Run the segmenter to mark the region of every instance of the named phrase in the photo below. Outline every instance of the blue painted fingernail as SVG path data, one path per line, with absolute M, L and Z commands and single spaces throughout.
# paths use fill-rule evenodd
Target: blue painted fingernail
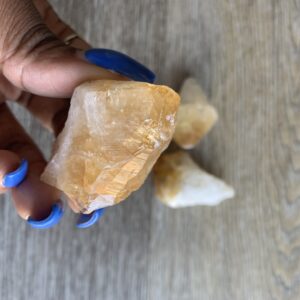
M 28 161 L 24 159 L 21 162 L 20 166 L 14 171 L 5 175 L 2 182 L 3 187 L 8 188 L 12 188 L 17 186 L 22 183 L 26 176 L 28 171 Z
M 64 213 L 62 203 L 60 202 L 58 203 L 57 203 L 52 206 L 52 210 L 50 214 L 46 219 L 37 221 L 30 218 L 27 220 L 28 224 L 32 227 L 36 229 L 46 229 L 54 227 L 55 225 L 59 223 L 59 222 L 62 218 Z
M 108 69 L 125 76 L 133 80 L 146 82 L 153 83 L 155 79 L 155 74 L 150 70 L 146 67 L 132 58 L 122 53 L 113 50 L 107 49 L 90 49 L 85 52 L 85 57 L 89 62 L 101 67 Z
M 105 210 L 106 209 L 102 208 L 95 211 L 90 214 L 81 214 L 81 215 L 76 225 L 77 228 L 88 228 L 95 224 L 100 218 L 103 214 Z

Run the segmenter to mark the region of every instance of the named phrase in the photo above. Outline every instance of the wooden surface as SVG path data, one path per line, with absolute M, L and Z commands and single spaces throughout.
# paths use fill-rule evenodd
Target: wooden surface
M 201 207 L 178 210 L 168 209 L 153 199 L 152 178 L 127 201 L 109 210 L 98 225 L 89 230 L 78 231 L 74 228 L 75 216 L 68 211 L 62 223 L 52 231 L 38 232 L 31 229 L 17 217 L 8 198 L 0 202 L 1 233 L 0 238 L 0 299 L 40 299 L 165 300 L 300 299 L 300 55 L 300 1 L 218 0 L 116 0 L 112 1 L 52 0 L 53 5 L 60 15 L 94 46 L 113 48 L 127 53 L 149 66 L 157 73 L 159 82 L 178 88 L 182 80 L 189 75 L 197 77 L 220 114 L 220 121 L 213 131 L 193 153 L 194 158 L 211 172 L 223 178 L 237 189 L 237 197 L 213 208 Z M 14 108 L 24 125 L 49 156 L 52 138 L 21 110 Z

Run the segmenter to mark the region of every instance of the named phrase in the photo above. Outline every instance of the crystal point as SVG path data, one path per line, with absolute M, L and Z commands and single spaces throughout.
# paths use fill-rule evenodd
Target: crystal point
M 69 206 L 76 212 L 90 213 L 97 209 L 119 203 L 140 187 L 151 170 L 154 164 L 162 152 L 168 145 L 173 136 L 175 124 L 175 117 L 179 103 L 179 96 L 171 89 L 165 86 L 159 86 L 141 82 L 99 80 L 84 83 L 75 89 L 72 99 L 68 118 L 64 128 L 57 140 L 53 157 L 42 175 L 42 180 L 64 192 L 70 200 Z
M 199 205 L 216 205 L 228 198 L 232 198 L 235 193 L 232 187 L 231 187 L 221 180 L 206 172 L 198 166 L 186 152 L 178 151 L 173 153 L 163 154 L 159 159 L 154 168 L 154 179 L 156 190 L 156 195 L 159 200 L 165 204 L 173 208 L 185 207 Z
M 177 122 L 174 137 L 175 142 L 184 149 L 191 149 L 209 132 L 218 119 L 218 115 L 216 109 L 211 105 L 209 103 L 206 96 L 201 87 L 194 78 L 189 78 L 184 81 L 180 91 L 181 101 L 177 116 Z

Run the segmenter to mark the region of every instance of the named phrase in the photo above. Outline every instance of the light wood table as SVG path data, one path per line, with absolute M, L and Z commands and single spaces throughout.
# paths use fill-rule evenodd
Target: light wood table
M 137 192 L 122 204 L 109 209 L 99 224 L 89 230 L 76 230 L 74 226 L 76 216 L 69 211 L 61 224 L 52 230 L 43 232 L 32 230 L 17 216 L 8 198 L 0 202 L 1 233 L 0 238 L 0 299 L 41 299 L 164 300 L 236 300 L 300 299 L 300 60 L 300 1 L 218 0 L 116 0 L 112 1 L 52 0 L 53 5 L 60 15 L 94 46 L 111 48 L 125 52 L 152 68 L 158 76 L 158 81 L 177 89 L 184 78 L 191 75 L 197 78 L 220 114 L 218 125 L 192 153 L 197 162 L 235 187 L 238 196 L 215 207 L 200 207 L 178 210 L 167 209 L 153 198 L 152 178 Z M 52 136 L 45 131 L 20 108 L 13 108 L 18 117 L 48 156 L 51 149 Z

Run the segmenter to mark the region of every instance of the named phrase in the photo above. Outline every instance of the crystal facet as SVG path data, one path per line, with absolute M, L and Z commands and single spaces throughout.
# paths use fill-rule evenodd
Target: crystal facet
M 42 176 L 42 180 L 64 192 L 68 196 L 71 208 L 76 212 L 90 213 L 97 209 L 116 204 L 125 199 L 132 192 L 138 189 L 144 181 L 161 153 L 168 145 L 174 132 L 176 114 L 180 98 L 173 90 L 165 86 L 159 86 L 140 82 L 99 80 L 84 83 L 75 89 L 72 99 L 68 118 L 65 127 L 59 136 L 56 143 L 53 157 L 47 166 Z
M 194 78 L 187 78 L 184 82 L 180 91 L 181 101 L 177 116 L 177 120 L 174 139 L 177 144 L 184 149 L 191 149 L 206 135 L 213 126 L 218 118 L 217 112 L 213 106 L 209 104 L 203 90 Z
M 199 205 L 216 205 L 226 199 L 233 197 L 235 193 L 232 187 L 231 187 L 221 180 L 201 169 L 191 158 L 188 153 L 181 151 L 162 155 L 159 159 L 154 168 L 154 179 L 156 190 L 156 195 L 159 200 L 170 207 L 175 208 Z

